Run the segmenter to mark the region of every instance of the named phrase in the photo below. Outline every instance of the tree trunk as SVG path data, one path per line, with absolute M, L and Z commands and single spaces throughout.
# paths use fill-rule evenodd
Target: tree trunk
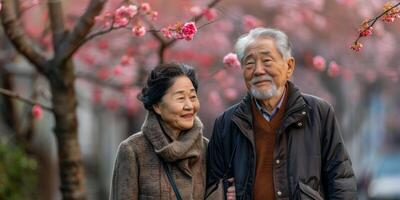
M 74 87 L 75 76 L 73 70 L 74 69 L 72 61 L 69 61 L 62 66 L 51 66 L 60 70 L 57 70 L 54 75 L 49 77 L 52 94 L 52 101 L 55 119 L 55 126 L 54 131 L 56 135 L 57 146 L 58 148 L 59 168 L 61 183 L 61 192 L 64 200 L 82 200 L 87 198 L 84 183 L 84 171 L 78 139 L 77 130 L 78 124 L 76 110 L 77 104 L 76 95 Z

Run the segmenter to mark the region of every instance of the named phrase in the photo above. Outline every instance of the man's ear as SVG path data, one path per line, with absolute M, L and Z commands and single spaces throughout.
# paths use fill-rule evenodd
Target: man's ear
M 159 115 L 161 115 L 161 112 L 159 104 L 154 104 L 153 106 L 153 110 Z
M 287 61 L 288 68 L 287 75 L 287 79 L 290 79 L 293 73 L 294 73 L 295 67 L 295 61 L 294 57 L 290 57 Z

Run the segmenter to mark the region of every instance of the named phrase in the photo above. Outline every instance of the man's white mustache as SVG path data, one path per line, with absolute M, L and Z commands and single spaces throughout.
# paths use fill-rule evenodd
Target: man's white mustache
M 256 83 L 262 81 L 272 81 L 273 83 L 273 80 L 271 76 L 267 75 L 262 75 L 264 76 L 254 77 L 252 78 L 250 82 L 250 84 L 254 85 Z

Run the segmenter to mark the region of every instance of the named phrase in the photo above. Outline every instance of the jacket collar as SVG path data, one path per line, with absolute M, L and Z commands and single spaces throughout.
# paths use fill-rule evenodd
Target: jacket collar
M 285 110 L 283 121 L 281 128 L 285 128 L 296 121 L 305 116 L 304 111 L 306 112 L 307 109 L 309 109 L 299 89 L 289 80 L 287 83 L 287 89 L 288 101 Z M 238 126 L 245 135 L 251 139 L 253 138 L 252 134 L 248 132 L 252 130 L 253 123 L 252 125 L 252 117 L 251 102 L 254 97 L 248 92 L 247 94 L 238 105 L 233 115 L 234 115 L 233 120 Z

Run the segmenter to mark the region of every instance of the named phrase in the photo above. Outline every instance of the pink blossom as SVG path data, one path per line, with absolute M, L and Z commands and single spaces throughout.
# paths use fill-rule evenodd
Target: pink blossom
M 219 70 L 213 77 L 214 79 L 218 81 L 222 81 L 225 80 L 225 79 L 227 75 L 226 70 Z
M 100 24 L 105 28 L 107 28 L 111 26 L 111 23 L 113 19 L 114 14 L 111 12 L 107 12 L 102 15 L 99 15 L 95 17 L 95 22 Z
M 158 15 L 159 15 L 157 11 L 151 11 L 150 14 L 150 20 L 155 21 L 158 19 Z
M 254 28 L 256 28 L 256 27 L 261 25 L 261 21 L 255 17 L 250 15 L 245 15 L 243 18 L 243 25 L 245 30 L 250 30 Z
M 115 24 L 118 26 L 127 26 L 131 18 L 135 16 L 137 13 L 137 6 L 133 5 L 128 5 L 130 6 L 122 6 L 116 10 L 114 16 Z
M 327 72 L 329 76 L 334 77 L 338 76 L 339 75 L 341 70 L 340 71 L 340 67 L 335 61 L 331 61 L 328 68 Z
M 313 59 L 313 66 L 316 70 L 320 71 L 324 71 L 326 67 L 326 63 L 325 59 L 321 56 L 317 55 L 319 56 L 315 56 Z
M 137 6 L 135 5 L 129 5 L 125 10 L 126 14 L 131 18 L 135 16 L 137 13 Z
M 135 88 L 125 90 L 124 92 L 125 94 L 125 107 L 128 112 L 128 114 L 133 114 L 137 112 L 140 107 L 140 106 L 136 97 L 137 97 L 141 90 L 140 89 L 135 87 Z
M 359 33 L 360 37 L 365 37 L 371 35 L 373 31 L 373 27 L 369 27 L 366 29 L 363 28 L 359 29 Z
M 230 101 L 236 100 L 238 96 L 238 93 L 236 89 L 232 88 L 228 88 L 224 90 L 224 96 Z
M 107 40 L 100 40 L 98 43 L 98 48 L 104 50 L 108 49 L 109 48 L 109 44 Z
M 215 9 L 213 8 L 209 9 L 211 8 L 206 8 L 205 10 L 204 8 L 203 14 L 208 21 L 211 21 L 216 19 L 217 17 L 217 13 Z
M 144 12 L 145 13 L 149 12 L 151 9 L 150 4 L 146 2 L 147 3 L 142 3 L 140 6 L 140 11 Z
M 32 108 L 32 114 L 35 120 L 36 119 L 41 119 L 43 114 L 42 108 L 38 105 L 34 105 Z
M 107 80 L 109 78 L 110 74 L 109 70 L 108 70 L 104 68 L 101 69 L 96 72 L 96 76 L 101 79 L 103 80 Z
M 2 2 L 0 2 L 0 12 L 2 9 Z
M 98 104 L 99 103 L 101 102 L 102 95 L 102 91 L 100 87 L 97 87 L 93 89 L 92 94 L 92 100 L 93 102 Z
M 127 55 L 123 55 L 125 56 L 122 56 L 120 63 L 123 67 L 124 66 L 131 65 L 134 61 L 134 60 L 131 56 Z
M 222 100 L 220 95 L 219 92 L 215 91 L 217 90 L 214 90 L 210 91 L 210 92 L 208 96 L 208 100 L 210 103 L 210 105 L 213 105 L 218 107 L 219 106 L 222 104 Z
M 121 65 L 118 65 L 114 67 L 113 72 L 114 75 L 118 76 L 122 74 L 123 70 Z
M 132 28 L 132 32 L 134 36 L 140 37 L 145 35 L 146 33 L 146 28 L 143 26 L 139 26 L 141 25 L 137 26 L 136 26 Z
M 194 22 L 188 22 L 184 24 L 182 28 L 182 35 L 184 39 L 190 41 L 188 40 L 193 40 L 195 33 L 196 35 L 197 29 Z
M 194 6 L 190 8 L 190 13 L 194 16 L 198 16 L 202 13 L 202 9 L 201 8 L 197 6 Z
M 227 66 L 231 68 L 237 69 L 241 69 L 240 68 L 241 65 L 239 60 L 238 59 L 237 55 L 233 53 L 228 53 L 228 54 L 224 56 L 223 61 L 223 63 Z
M 355 2 L 355 0 L 336 0 L 338 3 L 346 6 L 352 6 Z
M 358 42 L 355 43 L 350 46 L 351 49 L 357 52 L 361 50 L 363 46 L 362 43 Z
M 41 2 L 38 0 L 32 0 L 31 3 L 31 5 L 37 5 Z
M 168 39 L 171 39 L 173 37 L 173 33 L 171 32 L 169 28 L 163 28 L 160 30 L 164 37 Z
M 116 99 L 115 98 L 112 98 L 108 99 L 105 103 L 105 105 L 108 109 L 115 110 L 120 106 L 120 102 Z

